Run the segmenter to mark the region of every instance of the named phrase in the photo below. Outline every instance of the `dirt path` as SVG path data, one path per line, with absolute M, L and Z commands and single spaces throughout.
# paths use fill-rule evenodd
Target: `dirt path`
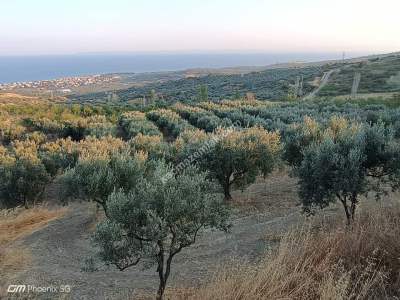
M 20 241 L 20 245 L 29 248 L 32 254 L 33 260 L 30 268 L 17 276 L 17 283 L 41 286 L 52 286 L 71 285 L 71 294 L 63 296 L 67 299 L 126 299 L 139 290 L 153 291 L 158 281 L 154 268 L 142 271 L 140 266 L 121 272 L 112 267 L 98 272 L 90 273 L 81 271 L 83 260 L 93 250 L 90 244 L 90 233 L 94 219 L 93 211 L 86 203 L 73 207 L 67 215 L 61 219 L 54 221 L 45 228 L 36 232 Z M 264 213 L 234 218 L 232 231 L 227 235 L 217 232 L 207 232 L 202 235 L 196 245 L 187 249 L 177 256 L 171 275 L 170 286 L 192 286 L 204 281 L 210 273 L 215 270 L 218 265 L 231 258 L 250 259 L 257 258 L 271 244 L 265 239 L 266 233 L 277 232 L 283 223 L 288 224 L 297 222 L 300 217 L 297 208 L 293 208 L 283 216 L 273 216 Z M 35 294 L 35 299 L 60 299 L 60 294 L 48 294 Z
M 326 85 L 329 81 L 330 76 L 335 72 L 339 72 L 341 70 L 339 69 L 334 69 L 324 73 L 321 79 L 320 85 L 313 91 L 302 99 L 304 100 L 308 100 L 314 98 Z
M 32 260 L 27 270 L 14 275 L 14 283 L 41 286 L 51 286 L 71 285 L 71 294 L 48 293 L 42 294 L 35 293 L 33 299 L 135 299 L 134 294 L 145 292 L 153 293 L 158 283 L 158 279 L 154 266 L 144 271 L 142 265 L 120 272 L 116 268 L 103 266 L 98 272 L 88 273 L 81 270 L 84 259 L 94 251 L 90 243 L 90 236 L 95 224 L 95 211 L 93 206 L 86 203 L 72 205 L 66 215 L 62 218 L 54 221 L 44 228 L 19 241 L 15 247 L 30 249 Z M 280 175 L 271 177 L 266 181 L 258 182 L 243 193 L 235 192 L 234 197 L 238 203 L 232 220 L 233 226 L 231 232 L 227 234 L 219 232 L 204 232 L 199 238 L 197 243 L 191 247 L 183 250 L 175 259 L 168 287 L 192 287 L 200 284 L 210 279 L 210 275 L 222 264 L 232 259 L 251 260 L 258 259 L 267 248 L 277 244 L 275 239 L 268 240 L 267 235 L 273 236 L 284 231 L 293 224 L 298 224 L 303 218 L 300 213 L 300 208 L 296 206 L 297 198 L 295 188 L 296 184 L 289 177 Z

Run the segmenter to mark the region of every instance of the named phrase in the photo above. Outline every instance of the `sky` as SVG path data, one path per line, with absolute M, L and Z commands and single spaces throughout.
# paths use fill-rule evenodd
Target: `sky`
M 251 0 L 77 0 L 0 0 L 0 55 L 25 55 L 68 54 L 100 52 L 243 52 L 360 52 L 377 53 L 400 51 L 400 0 L 394 0 Z

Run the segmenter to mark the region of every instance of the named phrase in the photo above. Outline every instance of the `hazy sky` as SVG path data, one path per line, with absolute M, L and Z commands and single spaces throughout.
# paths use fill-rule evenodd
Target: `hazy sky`
M 387 52 L 400 50 L 400 0 L 258 0 L 83 0 L 0 0 L 0 55 L 43 54 L 65 54 L 82 52 L 163 51 L 246 51 L 269 52 L 284 51 L 289 52 L 332 51 Z

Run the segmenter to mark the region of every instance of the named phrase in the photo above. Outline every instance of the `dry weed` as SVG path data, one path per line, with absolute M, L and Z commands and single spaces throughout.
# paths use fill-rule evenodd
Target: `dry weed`
M 400 297 L 400 209 L 394 207 L 361 213 L 358 217 L 358 221 L 350 228 L 337 222 L 315 221 L 306 227 L 291 230 L 282 239 L 280 245 L 274 252 L 267 254 L 263 261 L 252 265 L 240 263 L 221 268 L 209 284 L 199 289 L 192 289 L 170 292 L 170 299 L 197 299 L 201 300 L 214 299 L 318 299 L 384 299 Z

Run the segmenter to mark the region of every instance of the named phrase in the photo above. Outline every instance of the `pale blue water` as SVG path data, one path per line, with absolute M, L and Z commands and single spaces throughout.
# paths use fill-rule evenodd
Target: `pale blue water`
M 314 61 L 330 59 L 341 59 L 341 53 L 292 53 L 278 54 L 268 53 L 256 54 L 252 53 L 240 54 L 231 53 L 223 54 L 212 54 L 88 54 L 53 56 L 0 56 L 0 83 L 4 83 L 22 81 L 33 81 L 59 78 L 64 77 L 123 72 L 133 72 L 137 73 L 142 72 L 167 71 L 195 68 L 243 66 L 263 66 L 280 62 L 303 61 Z

